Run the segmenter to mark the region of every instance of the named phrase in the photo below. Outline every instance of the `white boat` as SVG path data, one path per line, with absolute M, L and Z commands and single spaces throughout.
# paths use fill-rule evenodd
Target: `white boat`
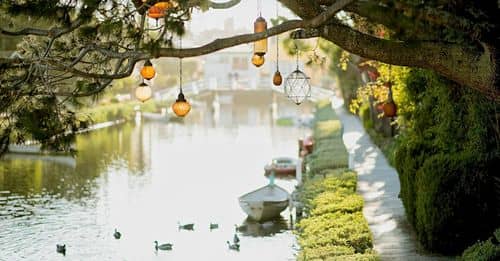
M 261 221 L 270 220 L 279 217 L 280 213 L 288 207 L 290 195 L 286 190 L 276 185 L 271 181 L 270 184 L 248 193 L 239 197 L 239 203 L 244 212 L 248 214 L 249 217 L 257 221 Z

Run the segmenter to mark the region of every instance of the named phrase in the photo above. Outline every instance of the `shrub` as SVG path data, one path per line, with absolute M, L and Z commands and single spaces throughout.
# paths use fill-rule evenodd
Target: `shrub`
M 419 239 L 428 249 L 441 251 L 445 253 L 454 253 L 459 249 L 463 249 L 477 239 L 493 230 L 492 224 L 499 224 L 494 215 L 495 198 L 494 191 L 488 176 L 483 175 L 488 167 L 484 162 L 479 162 L 473 154 L 466 152 L 458 154 L 436 154 L 425 161 L 423 166 L 417 171 L 415 183 L 416 187 L 416 207 L 415 214 L 417 235 Z M 472 165 L 476 167 L 472 170 L 467 167 Z
M 478 242 L 471 246 L 466 249 L 459 260 L 466 261 L 493 261 L 500 260 L 500 246 L 497 241 L 493 243 L 497 238 L 493 237 L 483 242 Z M 497 229 L 495 233 L 500 233 L 500 229 Z

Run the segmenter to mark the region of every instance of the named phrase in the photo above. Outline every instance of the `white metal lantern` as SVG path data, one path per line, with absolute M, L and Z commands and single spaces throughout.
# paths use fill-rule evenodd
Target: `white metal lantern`
M 289 100 L 293 102 L 297 105 L 299 105 L 305 100 L 311 96 L 311 87 L 309 83 L 310 78 L 304 73 L 297 68 L 297 69 L 288 75 L 285 80 L 284 89 L 285 94 Z

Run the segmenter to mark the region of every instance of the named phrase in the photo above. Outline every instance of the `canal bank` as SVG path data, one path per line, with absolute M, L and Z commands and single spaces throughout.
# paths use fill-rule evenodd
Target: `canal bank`
M 348 169 L 348 154 L 342 140 L 342 126 L 331 106 L 330 102 L 321 102 L 317 104 L 313 134 L 314 146 L 313 152 L 304 157 L 306 172 L 303 178 L 303 184 L 298 190 L 299 200 L 303 208 L 304 217 L 297 222 L 297 238 L 300 248 L 297 260 L 379 260 L 378 256 L 373 247 L 373 237 L 366 220 L 363 215 L 363 198 L 356 193 L 357 183 L 357 173 Z

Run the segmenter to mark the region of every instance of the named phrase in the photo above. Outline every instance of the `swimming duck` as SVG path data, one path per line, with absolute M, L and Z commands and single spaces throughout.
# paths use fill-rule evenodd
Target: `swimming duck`
M 116 227 L 113 235 L 115 239 L 120 239 L 121 237 L 121 233 L 117 231 Z
M 172 250 L 173 246 L 174 245 L 170 243 L 166 243 L 164 244 L 158 245 L 158 241 L 154 241 L 155 245 L 155 250 Z
M 56 249 L 57 253 L 61 253 L 61 254 L 65 255 L 66 251 L 66 246 L 65 244 L 61 245 L 57 244 L 56 247 Z
M 178 224 L 179 230 L 183 229 L 186 230 L 194 230 L 194 224 L 192 223 L 181 225 L 179 221 Z
M 240 240 L 237 234 L 235 232 L 233 239 L 233 243 L 237 244 L 241 241 Z
M 215 223 L 210 223 L 210 230 L 217 229 L 219 228 L 219 225 Z
M 228 248 L 231 250 L 239 251 L 240 245 L 238 244 L 232 244 L 228 241 L 227 240 Z

